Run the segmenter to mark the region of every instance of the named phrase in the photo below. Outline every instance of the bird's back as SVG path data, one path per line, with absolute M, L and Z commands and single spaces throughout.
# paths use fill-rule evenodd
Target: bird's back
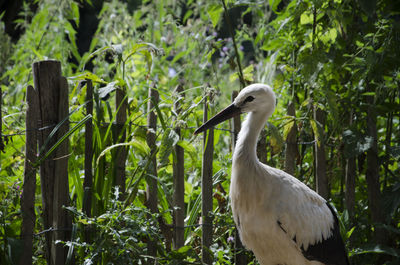
M 321 259 L 317 254 L 315 258 L 307 255 L 307 250 L 314 250 L 313 246 L 332 236 L 336 220 L 325 200 L 297 179 L 282 171 L 257 162 L 252 165 L 246 164 L 250 161 L 234 161 L 233 165 L 230 194 L 234 218 L 240 232 L 243 243 L 254 252 L 261 264 L 300 264 L 324 264 L 317 261 Z M 335 264 L 347 264 L 345 263 L 331 263 Z

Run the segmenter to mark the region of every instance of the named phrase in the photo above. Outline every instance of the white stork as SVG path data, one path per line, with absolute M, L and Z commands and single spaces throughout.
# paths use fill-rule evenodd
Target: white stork
M 343 241 L 340 234 L 337 216 L 327 201 L 299 180 L 283 171 L 264 164 L 259 161 L 256 154 L 257 139 L 267 120 L 274 112 L 276 101 L 275 95 L 270 86 L 262 84 L 252 84 L 241 91 L 232 104 L 220 112 L 196 130 L 195 135 L 230 118 L 243 113 L 249 113 L 239 134 L 233 156 L 230 196 L 234 220 L 239 231 L 242 242 L 248 248 L 253 251 L 261 265 L 348 265 L 349 263 Z

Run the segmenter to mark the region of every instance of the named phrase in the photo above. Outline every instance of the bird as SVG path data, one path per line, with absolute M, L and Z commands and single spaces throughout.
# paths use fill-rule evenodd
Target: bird
M 349 265 L 347 253 L 340 233 L 338 219 L 334 209 L 326 200 L 302 182 L 293 176 L 281 170 L 262 163 L 258 160 L 256 152 L 258 138 L 267 121 L 272 115 L 276 106 L 276 97 L 271 86 L 264 84 L 256 83 L 246 87 L 238 94 L 233 103 L 221 111 L 198 128 L 194 133 L 196 135 L 228 119 L 246 112 L 247 116 L 238 135 L 232 159 L 232 165 L 230 191 L 230 198 L 233 218 L 244 246 L 252 251 L 261 265 Z

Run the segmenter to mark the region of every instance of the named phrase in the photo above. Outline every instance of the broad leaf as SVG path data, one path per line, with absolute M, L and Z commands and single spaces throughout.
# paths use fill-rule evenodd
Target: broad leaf
M 168 163 L 168 158 L 172 151 L 174 146 L 178 143 L 179 139 L 179 135 L 173 130 L 169 128 L 168 127 L 166 131 L 165 131 L 161 141 L 160 150 L 159 157 L 160 155 L 160 161 L 161 165 L 166 165 L 164 164 Z

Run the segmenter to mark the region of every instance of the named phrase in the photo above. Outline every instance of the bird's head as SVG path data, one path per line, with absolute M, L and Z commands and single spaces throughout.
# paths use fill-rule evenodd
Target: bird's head
M 263 84 L 253 84 L 244 88 L 238 95 L 235 99 L 233 103 L 224 109 L 209 120 L 197 129 L 194 133 L 195 134 L 201 133 L 214 126 L 228 119 L 241 114 L 250 112 L 261 113 L 262 115 L 269 116 L 271 115 L 275 108 L 276 100 L 275 94 L 270 86 Z

